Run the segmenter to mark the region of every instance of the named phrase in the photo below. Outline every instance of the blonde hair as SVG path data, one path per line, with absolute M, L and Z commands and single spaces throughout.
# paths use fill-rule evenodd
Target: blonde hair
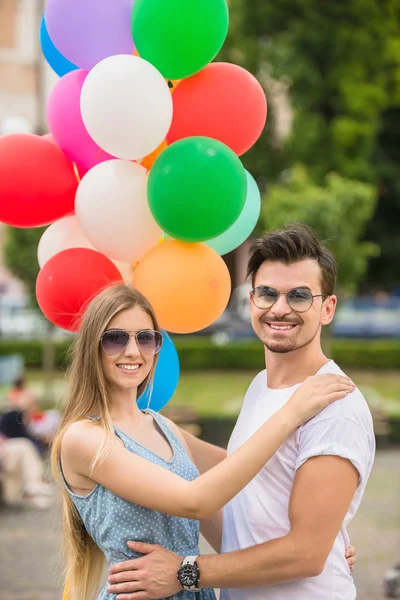
M 125 284 L 119 284 L 105 289 L 91 301 L 82 319 L 79 333 L 73 341 L 70 352 L 69 389 L 64 415 L 52 447 L 51 460 L 53 474 L 62 489 L 63 513 L 62 523 L 63 543 L 63 552 L 66 564 L 65 577 L 68 584 L 69 600 L 80 600 L 92 598 L 97 588 L 104 564 L 104 555 L 87 532 L 80 516 L 63 483 L 60 468 L 60 455 L 63 435 L 73 423 L 86 419 L 90 414 L 100 417 L 98 423 L 104 430 L 103 439 L 92 465 L 92 469 L 105 458 L 109 450 L 114 433 L 110 412 L 110 397 L 102 367 L 100 340 L 109 323 L 118 313 L 138 306 L 150 316 L 155 330 L 160 330 L 153 308 L 143 295 L 137 290 Z M 138 397 L 142 394 L 148 384 L 152 382 L 157 359 L 156 355 L 150 373 L 138 388 Z

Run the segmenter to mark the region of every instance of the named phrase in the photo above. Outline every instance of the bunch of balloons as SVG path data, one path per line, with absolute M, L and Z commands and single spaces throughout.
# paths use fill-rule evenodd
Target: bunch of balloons
M 37 281 L 37 300 L 45 316 L 55 325 L 76 332 L 87 302 L 106 286 L 121 280 L 131 281 L 153 304 L 166 338 L 159 370 L 173 381 L 167 396 L 175 390 L 180 365 L 168 333 L 191 333 L 211 325 L 224 311 L 231 293 L 230 275 L 221 256 L 235 249 L 249 237 L 257 222 L 260 210 L 260 194 L 254 179 L 243 167 L 239 157 L 253 146 L 265 126 L 268 106 L 261 85 L 248 71 L 234 64 L 213 62 L 227 36 L 229 16 L 225 0 L 47 0 L 40 35 L 44 57 L 60 77 L 48 100 L 47 114 L 50 136 L 12 135 L 0 139 L 0 221 L 16 227 L 34 227 L 50 224 L 39 243 L 38 258 L 41 269 Z M 162 392 L 157 408 L 168 400 Z

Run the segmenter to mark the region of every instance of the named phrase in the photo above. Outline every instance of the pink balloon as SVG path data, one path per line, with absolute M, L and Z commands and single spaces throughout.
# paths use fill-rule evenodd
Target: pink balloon
M 88 73 L 82 70 L 74 70 L 64 76 L 58 81 L 49 98 L 47 108 L 47 118 L 51 134 L 55 142 L 77 166 L 81 176 L 94 166 L 107 160 L 115 158 L 101 149 L 91 138 L 84 125 L 81 114 L 80 105 L 81 90 Z

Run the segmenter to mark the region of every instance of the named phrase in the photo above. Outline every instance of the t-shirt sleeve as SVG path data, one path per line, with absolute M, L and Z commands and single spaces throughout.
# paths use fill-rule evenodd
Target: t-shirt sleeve
M 296 470 L 300 468 L 309 458 L 323 455 L 338 456 L 342 458 L 347 459 L 352 463 L 359 473 L 359 485 L 367 478 L 369 469 L 370 453 L 370 445 L 368 435 L 361 425 L 347 418 L 333 417 L 309 423 L 300 430 L 298 454 L 296 464 Z

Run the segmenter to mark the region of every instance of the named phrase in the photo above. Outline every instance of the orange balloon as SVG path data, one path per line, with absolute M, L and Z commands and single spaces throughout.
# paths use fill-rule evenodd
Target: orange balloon
M 156 150 L 154 150 L 151 154 L 140 160 L 136 162 L 138 162 L 144 167 L 148 170 L 150 170 L 153 165 L 155 161 L 158 157 L 168 146 L 166 139 L 165 139 Z
M 231 282 L 229 272 L 224 261 L 212 248 L 202 243 L 186 243 L 174 240 L 166 240 L 147 253 L 134 271 L 133 284 L 145 295 L 152 305 L 162 328 L 170 332 L 184 334 L 196 332 L 212 324 L 224 311 L 229 300 L 231 289 Z

